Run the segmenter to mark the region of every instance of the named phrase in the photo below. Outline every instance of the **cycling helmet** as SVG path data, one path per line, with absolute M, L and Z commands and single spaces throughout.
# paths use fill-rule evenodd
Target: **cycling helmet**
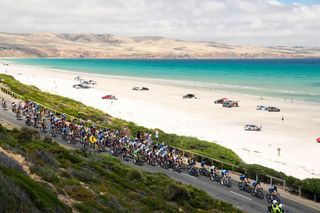
M 283 208 L 283 204 L 279 204 L 279 208 Z
M 278 203 L 277 200 L 273 200 L 273 204 L 277 204 Z

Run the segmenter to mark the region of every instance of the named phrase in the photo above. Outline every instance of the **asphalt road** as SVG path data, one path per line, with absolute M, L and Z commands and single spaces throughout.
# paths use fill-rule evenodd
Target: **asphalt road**
M 231 203 L 236 207 L 247 212 L 256 213 L 267 212 L 267 206 L 269 205 L 265 199 L 263 200 L 253 197 L 249 194 L 238 189 L 238 182 L 233 180 L 232 181 L 232 187 L 228 188 L 223 186 L 216 182 L 212 182 L 209 178 L 201 176 L 202 177 L 194 177 L 184 173 L 179 173 L 169 170 L 162 169 L 159 167 L 154 167 L 146 165 L 138 166 L 129 161 L 130 162 L 123 162 L 126 164 L 145 171 L 156 173 L 163 173 L 176 180 L 180 182 L 194 186 L 205 191 L 214 198 L 222 200 L 226 202 Z M 286 209 L 288 209 L 290 213 L 319 213 L 320 209 L 316 209 L 286 198 L 280 197 Z M 0 111 L 0 119 L 14 126 L 19 127 L 25 127 L 25 121 L 23 120 L 17 121 L 14 114 L 9 110 L 5 110 L 1 108 Z M 60 137 L 53 138 L 62 145 L 67 146 L 71 148 L 80 148 L 76 145 L 71 145 L 67 143 Z

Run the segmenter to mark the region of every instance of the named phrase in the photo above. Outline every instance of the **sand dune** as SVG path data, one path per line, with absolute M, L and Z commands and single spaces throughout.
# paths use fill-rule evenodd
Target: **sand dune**
M 64 33 L 60 34 L 43 32 L 42 33 L 26 34 L 22 34 L 0 33 L 0 57 L 57 57 L 80 58 L 284 58 L 307 57 L 320 57 L 320 47 L 288 47 L 284 46 L 278 47 L 264 47 L 252 46 L 230 45 L 212 42 L 208 42 L 184 41 L 156 36 L 131 37 L 119 36 L 107 34 L 70 34 Z

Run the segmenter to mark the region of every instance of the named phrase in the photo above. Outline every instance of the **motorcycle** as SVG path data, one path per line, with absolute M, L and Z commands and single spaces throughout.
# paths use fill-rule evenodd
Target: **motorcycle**
M 272 213 L 272 207 L 270 205 L 267 209 L 267 213 Z M 287 209 L 282 212 L 286 213 L 289 213 L 289 210 Z

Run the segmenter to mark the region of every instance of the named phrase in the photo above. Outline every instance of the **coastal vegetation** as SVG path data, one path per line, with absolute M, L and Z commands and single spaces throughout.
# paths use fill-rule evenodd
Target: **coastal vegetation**
M 87 123 L 94 122 L 99 126 L 117 129 L 127 128 L 127 129 L 133 137 L 139 132 L 148 132 L 155 136 L 155 131 L 159 131 L 159 141 L 186 151 L 193 154 L 204 156 L 235 165 L 238 167 L 234 167 L 225 163 L 223 168 L 232 169 L 237 169 L 238 172 L 245 172 L 252 178 L 256 178 L 256 174 L 259 174 L 259 179 L 269 182 L 267 175 L 282 179 L 286 181 L 286 185 L 295 192 L 298 187 L 301 187 L 301 191 L 311 196 L 316 195 L 316 200 L 320 193 L 320 179 L 309 179 L 301 180 L 285 174 L 263 166 L 254 164 L 247 164 L 241 161 L 240 157 L 238 156 L 231 150 L 221 146 L 215 143 L 201 140 L 191 137 L 181 136 L 166 133 L 158 129 L 150 129 L 137 125 L 132 122 L 128 122 L 120 119 L 114 118 L 99 110 L 85 105 L 80 102 L 64 97 L 43 92 L 37 88 L 33 86 L 24 85 L 10 76 L 6 75 L 0 75 L 0 78 L 5 85 L 12 91 L 22 96 L 21 98 L 35 101 L 47 107 L 67 114 L 71 116 L 78 117 L 89 122 Z
M 14 156 L 25 161 L 23 166 L 0 151 L 0 193 L 1 197 L 0 212 L 70 212 L 74 210 L 81 212 L 185 212 L 242 212 L 228 204 L 212 198 L 204 192 L 189 185 L 184 185 L 171 179 L 165 175 L 157 173 L 150 173 L 139 171 L 129 166 L 122 164 L 120 160 L 108 154 L 91 154 L 78 150 L 67 150 L 49 138 L 41 138 L 38 131 L 26 128 L 20 130 L 14 129 L 10 131 L 0 126 L 0 148 Z M 35 174 L 39 177 L 37 181 L 30 179 L 30 174 Z M 30 173 L 26 172 L 24 167 L 30 167 Z M 69 202 L 61 202 L 61 197 Z

